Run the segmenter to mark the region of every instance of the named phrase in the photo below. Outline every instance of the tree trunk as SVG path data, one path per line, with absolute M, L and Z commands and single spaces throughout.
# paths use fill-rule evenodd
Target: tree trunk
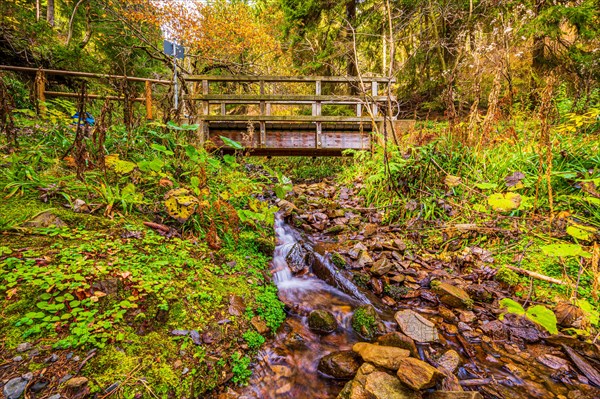
M 47 0 L 47 14 L 46 19 L 50 26 L 54 27 L 55 23 L 55 4 L 54 0 Z
M 534 35 L 533 39 L 532 56 L 532 65 L 535 71 L 539 73 L 543 68 L 545 64 L 545 35 Z M 536 0 L 535 5 L 535 15 L 538 16 L 545 6 L 546 0 Z
M 40 5 L 41 0 L 36 0 L 36 22 L 39 22 L 41 14 L 41 3 Z
M 349 24 L 347 37 L 348 39 L 348 49 L 349 49 L 347 57 L 347 76 L 358 76 L 358 71 L 353 50 L 353 36 L 352 27 L 354 26 L 356 18 L 356 0 L 348 0 L 346 3 L 346 15 L 347 23 Z

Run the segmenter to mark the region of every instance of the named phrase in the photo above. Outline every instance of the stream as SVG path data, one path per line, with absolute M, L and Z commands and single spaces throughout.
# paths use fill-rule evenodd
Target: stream
M 276 215 L 275 228 L 277 243 L 271 265 L 273 280 L 277 286 L 279 298 L 285 303 L 288 316 L 274 338 L 268 341 L 259 352 L 249 385 L 240 392 L 240 399 L 293 398 L 331 399 L 337 396 L 347 381 L 337 380 L 323 376 L 317 369 L 320 359 L 329 353 L 351 349 L 354 343 L 364 341 L 351 328 L 352 311 L 359 305 L 371 304 L 378 310 L 388 332 L 398 330 L 392 312 L 376 298 L 372 300 L 369 293 L 360 290 L 324 256 L 312 251 L 316 245 L 306 242 L 300 233 L 286 224 L 281 215 Z M 529 398 L 600 398 L 599 391 L 592 388 L 566 363 L 542 365 L 540 358 L 556 361 L 557 355 L 562 356 L 560 345 L 534 344 L 515 351 L 511 341 L 499 343 L 487 335 L 463 334 L 453 329 L 448 329 L 435 307 L 423 307 L 421 301 L 408 299 L 398 309 L 412 309 L 435 322 L 440 333 L 440 343 L 417 345 L 420 357 L 424 359 L 435 359 L 451 348 L 460 354 L 462 361 L 453 380 L 455 389 L 462 390 L 459 384 L 466 389 L 477 390 L 486 398 L 524 399 Z M 338 328 L 332 333 L 325 335 L 316 333 L 308 327 L 307 318 L 310 312 L 318 309 L 332 312 L 338 323 Z M 289 265 L 289 255 L 300 244 L 313 258 L 313 262 L 306 262 L 307 257 L 302 258 L 306 265 L 300 270 Z
M 360 304 L 368 303 L 368 299 L 355 288 L 357 295 L 352 297 L 326 283 L 314 275 L 311 270 L 301 276 L 294 276 L 285 258 L 295 244 L 301 241 L 300 234 L 288 226 L 280 215 L 276 216 L 275 227 L 277 244 L 273 257 L 271 269 L 273 280 L 278 288 L 280 298 L 286 305 L 288 316 L 274 339 L 259 352 L 252 379 L 240 398 L 312 398 L 316 399 L 335 398 L 346 382 L 321 377 L 317 369 L 319 359 L 330 352 L 351 349 L 352 345 L 361 339 L 353 332 L 350 323 L 353 309 Z M 327 335 L 320 335 L 308 329 L 306 320 L 309 312 L 316 309 L 329 310 L 335 317 L 339 326 L 335 332 Z

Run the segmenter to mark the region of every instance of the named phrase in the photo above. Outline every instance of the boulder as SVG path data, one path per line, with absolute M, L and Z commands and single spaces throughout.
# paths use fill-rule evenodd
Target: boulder
M 409 351 L 405 349 L 389 346 L 384 346 L 372 344 L 364 342 L 361 342 L 354 344 L 352 350 L 360 355 L 364 361 L 372 363 L 377 366 L 383 367 L 394 371 L 398 370 L 402 360 L 410 355 Z
M 438 340 L 439 338 L 438 332 L 435 324 L 412 310 L 397 311 L 394 317 L 402 332 L 417 342 L 423 343 L 426 342 L 433 342 Z
M 354 379 L 348 382 L 338 396 L 337 399 L 422 399 L 421 393 L 409 389 L 402 385 L 397 378 L 381 369 L 369 363 L 364 363 L 358 371 Z
M 349 351 L 342 351 L 329 354 L 320 359 L 318 367 L 319 371 L 327 376 L 337 379 L 351 379 L 357 372 L 362 362 L 359 355 L 350 349 Z
M 400 360 L 400 362 L 397 373 L 398 377 L 402 383 L 415 390 L 419 390 L 433 387 L 444 375 L 434 367 L 423 361 L 413 358 L 405 358 Z
M 414 342 L 411 338 L 404 334 L 400 332 L 395 331 L 382 335 L 377 340 L 378 345 L 396 347 L 408 350 L 411 356 L 415 357 L 419 357 L 418 351 Z
M 308 319 L 308 325 L 310 329 L 316 332 L 326 334 L 333 332 L 337 329 L 338 324 L 334 316 L 329 311 L 318 309 L 320 310 L 314 310 L 309 314 Z
M 461 288 L 452 285 L 447 283 L 440 282 L 436 280 L 431 282 L 431 286 L 433 291 L 438 295 L 440 301 L 445 304 L 451 307 L 458 308 L 469 308 L 472 306 L 473 302 L 468 293 Z

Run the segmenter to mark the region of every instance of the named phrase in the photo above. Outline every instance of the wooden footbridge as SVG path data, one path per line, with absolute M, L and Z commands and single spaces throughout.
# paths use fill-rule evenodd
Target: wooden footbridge
M 388 100 L 395 104 L 395 98 L 379 94 L 388 92 L 387 85 L 394 83 L 391 79 L 379 77 L 323 77 L 253 76 L 203 76 L 186 76 L 186 81 L 196 84 L 195 92 L 200 94 L 188 96 L 187 100 L 200 102 L 198 119 L 202 137 L 220 147 L 228 148 L 220 137 L 226 137 L 242 144 L 251 155 L 340 155 L 344 149 L 362 150 L 371 148 L 372 133 L 385 122 L 381 110 L 388 108 Z
M 397 119 L 393 116 L 384 116 L 390 108 L 395 108 L 396 99 L 389 95 L 393 79 L 382 77 L 268 76 L 239 76 L 189 75 L 184 77 L 187 95 L 183 96 L 183 113 L 188 115 L 189 121 L 199 125 L 198 137 L 202 142 L 229 151 L 233 150 L 222 136 L 240 143 L 250 155 L 315 155 L 322 156 L 341 155 L 344 149 L 366 150 L 371 148 L 376 131 L 382 132 L 385 125 L 388 133 L 407 130 L 415 121 Z M 6 66 L 0 65 L 0 69 L 35 74 L 35 86 L 32 91 L 39 102 L 39 109 L 43 111 L 46 96 L 73 98 L 78 98 L 79 94 L 47 90 L 46 75 L 59 75 L 79 79 L 94 79 L 98 81 L 118 81 L 143 84 L 139 94 L 132 90 L 118 94 L 109 89 L 105 94 L 85 94 L 86 101 L 104 99 L 123 102 L 123 111 L 131 110 L 131 104 L 140 103 L 144 104 L 146 119 L 153 119 L 153 87 L 160 85 L 173 85 L 170 80 L 21 67 Z

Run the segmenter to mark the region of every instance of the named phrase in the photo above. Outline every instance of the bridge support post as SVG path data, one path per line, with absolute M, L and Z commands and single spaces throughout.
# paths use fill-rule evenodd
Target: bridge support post
M 35 91 L 38 103 L 38 111 L 40 115 L 45 115 L 46 110 L 45 101 L 45 84 L 46 80 L 44 71 L 40 68 L 36 73 L 35 84 Z
M 315 148 L 321 148 L 322 144 L 321 140 L 322 128 L 322 122 L 317 120 L 316 125 Z M 322 110 L 322 102 L 318 100 L 313 103 L 313 116 L 321 116 Z M 322 88 L 322 84 L 321 80 L 315 80 L 315 92 L 316 96 L 321 96 Z
M 266 122 L 261 120 L 259 123 L 260 128 L 259 145 L 261 147 L 266 147 Z M 260 115 L 265 115 L 266 109 L 266 102 L 261 100 L 259 105 L 260 109 Z M 260 85 L 260 94 L 263 95 L 265 94 L 265 81 L 261 79 L 259 83 Z M 270 108 L 269 111 L 270 114 Z

